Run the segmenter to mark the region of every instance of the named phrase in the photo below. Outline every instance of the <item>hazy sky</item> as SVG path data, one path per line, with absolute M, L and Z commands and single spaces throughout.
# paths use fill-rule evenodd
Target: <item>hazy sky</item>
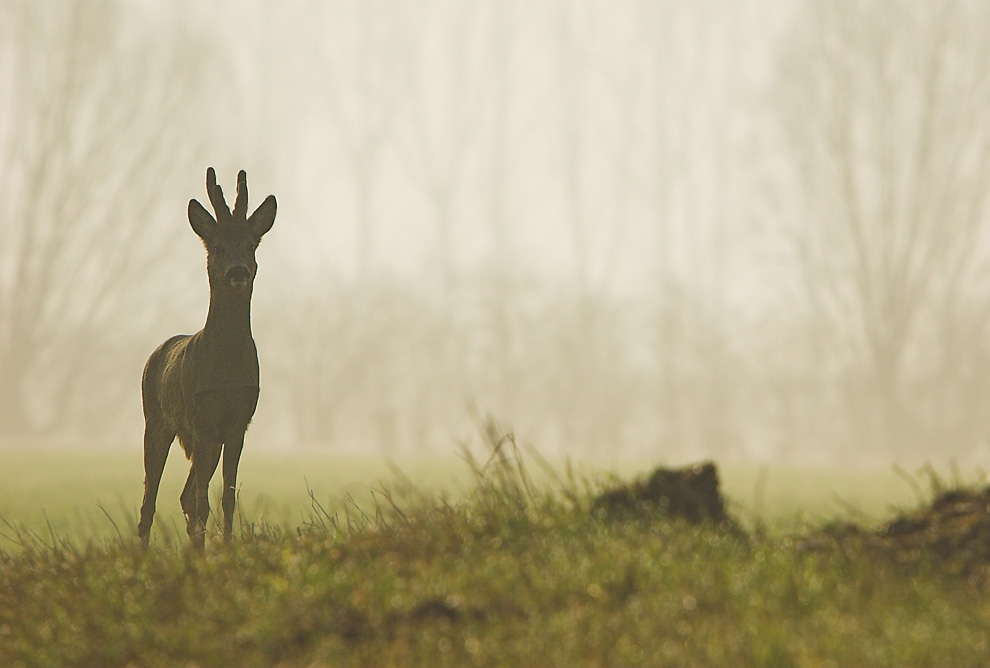
M 787 13 L 777 2 L 627 3 L 419 3 L 293 2 L 152 6 L 130 18 L 136 31 L 184 30 L 206 40 L 220 62 L 204 66 L 227 83 L 222 92 L 204 94 L 194 115 L 215 129 L 204 152 L 228 183 L 242 166 L 258 186 L 279 194 L 281 231 L 265 243 L 291 270 L 354 279 L 358 228 L 350 144 L 366 141 L 367 123 L 381 123 L 383 136 L 376 148 L 373 250 L 374 273 L 416 281 L 436 281 L 434 196 L 429 189 L 451 188 L 452 238 L 457 271 L 468 273 L 491 260 L 490 200 L 491 160 L 500 159 L 508 251 L 497 263 L 558 285 L 576 284 L 574 233 L 568 218 L 566 125 L 574 123 L 578 136 L 577 195 L 587 238 L 589 273 L 596 290 L 637 292 L 658 282 L 657 232 L 651 197 L 669 197 L 670 255 L 677 274 L 689 274 L 713 247 L 724 243 L 733 290 L 759 281 L 761 220 L 739 154 L 759 150 L 759 119 L 754 117 L 767 95 L 776 35 Z M 199 173 L 181 175 L 184 196 L 200 195 Z M 669 160 L 669 184 L 659 185 L 650 161 Z M 654 156 L 659 142 L 668 142 L 674 158 Z
M 255 429 L 265 438 L 364 443 L 451 443 L 464 429 L 465 404 L 491 411 L 543 441 L 592 448 L 686 448 L 703 453 L 850 452 L 859 442 L 923 452 L 925 443 L 951 440 L 968 452 L 990 427 L 981 402 L 990 401 L 986 231 L 990 144 L 987 14 L 981 2 L 589 1 L 458 0 L 172 3 L 94 0 L 85 4 L 0 0 L 0 418 L 46 433 L 77 430 L 89 415 L 107 433 L 130 434 L 141 417 L 135 379 L 148 352 L 166 336 L 201 328 L 208 300 L 202 248 L 185 221 L 189 198 L 205 199 L 204 170 L 211 165 L 229 194 L 239 169 L 248 171 L 252 207 L 273 192 L 279 216 L 260 250 L 254 314 L 267 385 Z M 93 377 L 107 378 L 104 394 L 85 391 Z

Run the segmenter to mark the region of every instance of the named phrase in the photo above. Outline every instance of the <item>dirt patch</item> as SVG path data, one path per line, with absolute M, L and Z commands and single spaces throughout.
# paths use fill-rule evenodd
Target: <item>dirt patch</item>
M 691 523 L 710 522 L 718 524 L 730 522 L 721 493 L 717 468 L 713 462 L 704 462 L 680 469 L 657 468 L 648 477 L 619 485 L 607 490 L 595 498 L 592 504 L 592 512 L 609 516 L 661 516 L 683 519 Z
M 868 548 L 879 558 L 884 558 L 903 563 L 913 563 L 934 558 L 945 572 L 961 574 L 970 577 L 974 584 L 979 582 L 990 586 L 990 486 L 976 489 L 954 489 L 939 493 L 932 502 L 915 510 L 904 513 L 872 530 L 844 522 L 830 524 L 798 543 L 805 549 L 818 550 L 837 548 L 843 551 L 854 545 Z
M 873 528 L 843 521 L 826 524 L 797 540 L 798 549 L 817 551 L 837 550 L 858 556 L 864 548 L 876 557 L 904 563 L 919 563 L 934 558 L 946 572 L 963 574 L 990 586 L 990 485 L 982 488 L 939 490 L 931 502 L 911 511 L 900 514 L 890 521 Z M 707 522 L 746 536 L 744 529 L 728 514 L 720 488 L 718 472 L 715 463 L 708 461 L 679 469 L 657 468 L 647 476 L 628 483 L 617 483 L 594 498 L 590 509 L 593 514 L 619 519 L 679 519 L 694 524 Z
M 901 549 L 926 549 L 943 558 L 990 564 L 990 486 L 980 489 L 971 490 L 959 489 L 943 492 L 929 505 L 912 512 L 901 515 L 891 522 L 880 527 L 876 532 L 878 538 Z

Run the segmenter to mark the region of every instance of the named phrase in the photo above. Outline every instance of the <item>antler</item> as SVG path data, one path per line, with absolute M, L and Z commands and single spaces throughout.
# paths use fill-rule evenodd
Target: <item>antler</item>
M 217 184 L 216 175 L 214 170 L 211 166 L 207 171 L 207 189 L 210 201 L 215 211 L 218 223 L 223 224 L 228 224 L 232 222 L 232 215 L 225 201 L 221 187 Z
M 246 172 L 242 169 L 238 174 L 237 183 L 236 198 L 233 213 L 233 218 L 235 222 L 242 223 L 246 222 L 247 214 L 247 208 L 248 192 L 246 180 Z

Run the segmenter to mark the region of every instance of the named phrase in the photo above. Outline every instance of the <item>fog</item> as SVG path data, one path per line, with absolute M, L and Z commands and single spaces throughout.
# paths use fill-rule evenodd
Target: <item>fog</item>
M 811 0 L 807 1 L 493 0 L 156 2 L 0 0 L 0 447 L 31 445 L 141 447 L 140 377 L 144 360 L 163 339 L 203 327 L 208 299 L 204 252 L 185 215 L 189 198 L 205 201 L 205 170 L 212 165 L 229 193 L 239 168 L 248 171 L 252 208 L 271 192 L 279 199 L 278 218 L 259 249 L 252 313 L 262 372 L 262 397 L 248 436 L 248 449 L 310 449 L 401 456 L 453 452 L 491 414 L 546 455 L 673 462 L 704 457 L 759 462 L 856 463 L 955 459 L 984 466 L 990 456 L 990 286 L 987 279 L 990 176 L 990 6 L 982 2 Z

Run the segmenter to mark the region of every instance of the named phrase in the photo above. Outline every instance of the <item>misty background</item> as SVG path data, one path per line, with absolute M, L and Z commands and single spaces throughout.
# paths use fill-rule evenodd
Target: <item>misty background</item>
M 477 415 L 493 414 L 546 454 L 667 461 L 695 458 L 829 463 L 990 458 L 990 210 L 990 4 L 978 1 L 578 0 L 379 0 L 172 2 L 0 0 L 0 446 L 54 444 L 141 448 L 140 374 L 148 354 L 168 336 L 201 329 L 209 303 L 204 250 L 185 219 L 187 201 L 204 198 L 207 165 L 229 192 L 239 168 L 248 171 L 252 209 L 270 192 L 278 197 L 279 215 L 259 252 L 252 318 L 262 369 L 262 394 L 248 446 L 407 455 L 448 452 L 477 430 Z

